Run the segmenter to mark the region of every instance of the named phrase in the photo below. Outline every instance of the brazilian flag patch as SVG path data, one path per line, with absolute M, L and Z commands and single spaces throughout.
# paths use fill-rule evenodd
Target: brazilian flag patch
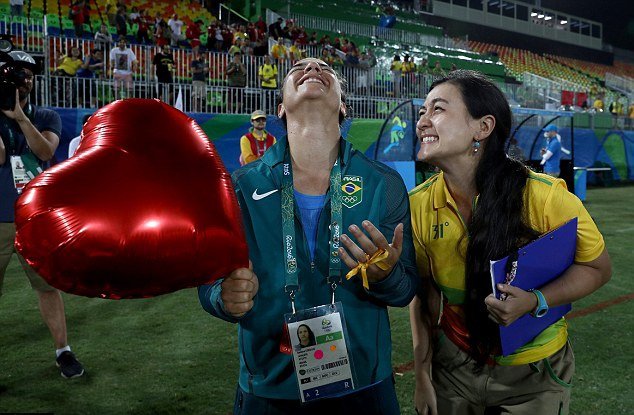
M 353 176 L 345 175 L 342 180 L 342 204 L 348 208 L 352 208 L 362 202 L 363 190 L 363 181 L 362 177 L 358 176 Z

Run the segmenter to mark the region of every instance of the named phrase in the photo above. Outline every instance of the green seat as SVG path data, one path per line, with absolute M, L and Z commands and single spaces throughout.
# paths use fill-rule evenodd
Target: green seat
M 60 28 L 59 16 L 52 14 L 48 14 L 46 15 L 47 21 L 47 25 L 50 26 L 58 28 Z

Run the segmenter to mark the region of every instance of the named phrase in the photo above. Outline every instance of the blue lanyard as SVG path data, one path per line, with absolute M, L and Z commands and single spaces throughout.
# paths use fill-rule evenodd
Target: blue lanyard
M 295 310 L 294 302 L 295 294 L 299 288 L 296 240 L 294 221 L 295 211 L 295 204 L 293 188 L 293 178 L 289 150 L 287 149 L 283 164 L 281 208 L 283 235 L 283 250 L 286 264 L 285 269 L 285 292 L 289 295 L 294 314 Z M 340 244 L 339 238 L 341 234 L 342 218 L 341 161 L 339 156 L 330 172 L 330 191 L 331 221 L 329 227 L 330 236 L 329 241 L 330 248 L 329 261 L 329 268 L 327 283 L 331 285 L 332 295 L 332 300 L 334 304 L 334 294 L 337 284 L 341 282 L 341 262 L 338 251 Z

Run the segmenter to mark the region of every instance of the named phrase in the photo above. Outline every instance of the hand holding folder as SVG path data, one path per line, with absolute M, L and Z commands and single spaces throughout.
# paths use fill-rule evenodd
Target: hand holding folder
M 500 295 L 496 288 L 497 284 L 509 284 L 527 291 L 533 289 L 538 289 L 560 276 L 573 264 L 576 248 L 577 224 L 577 217 L 543 235 L 536 240 L 519 249 L 517 253 L 517 265 L 509 268 L 515 270 L 507 275 L 507 264 L 509 257 L 495 261 L 491 261 L 491 277 L 494 295 L 501 300 Z M 507 356 L 513 353 L 519 348 L 532 340 L 545 329 L 557 321 L 571 310 L 571 303 L 551 308 L 544 317 L 537 318 L 527 314 L 521 317 L 506 327 L 500 325 L 500 336 L 503 356 Z M 514 254 L 511 259 L 515 260 Z

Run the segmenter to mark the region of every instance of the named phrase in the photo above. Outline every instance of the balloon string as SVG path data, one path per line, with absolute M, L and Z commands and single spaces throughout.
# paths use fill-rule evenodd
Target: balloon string
M 349 271 L 346 275 L 346 279 L 348 280 L 357 275 L 360 270 L 363 286 L 365 289 L 369 290 L 369 284 L 367 276 L 367 268 L 372 264 L 374 264 L 382 270 L 386 271 L 392 266 L 385 261 L 389 256 L 389 252 L 384 249 L 379 249 L 371 256 L 365 254 L 366 258 L 366 262 L 359 262 L 357 266 Z

